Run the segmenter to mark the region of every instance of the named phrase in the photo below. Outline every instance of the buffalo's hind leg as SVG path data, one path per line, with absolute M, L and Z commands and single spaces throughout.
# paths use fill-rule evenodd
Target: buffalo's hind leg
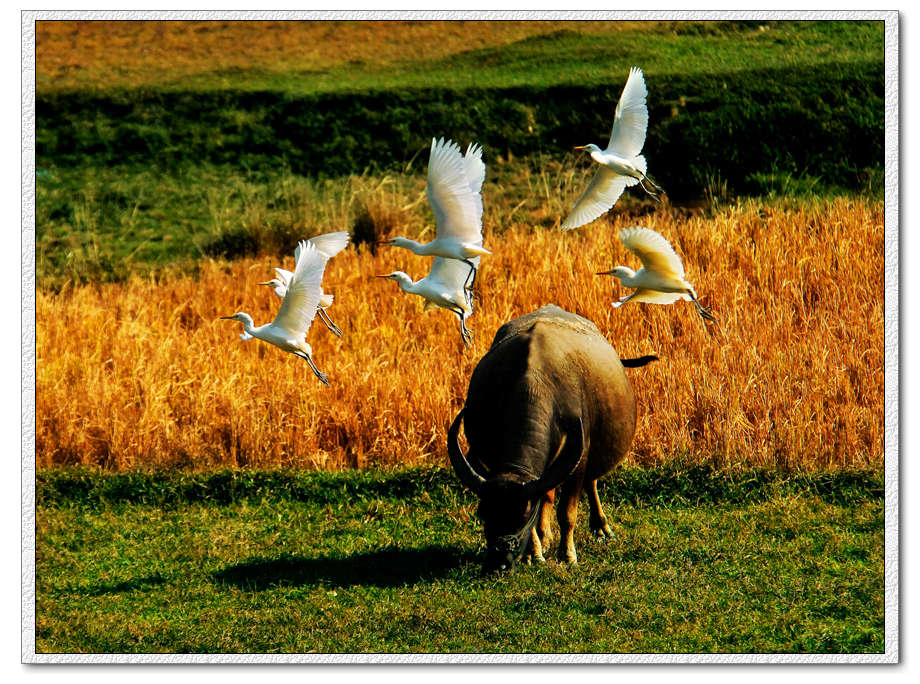
M 588 486 L 588 496 L 590 515 L 590 529 L 598 540 L 606 542 L 613 537 L 613 532 L 609 526 L 608 521 L 602 507 L 597 490 L 597 480 L 592 480 Z

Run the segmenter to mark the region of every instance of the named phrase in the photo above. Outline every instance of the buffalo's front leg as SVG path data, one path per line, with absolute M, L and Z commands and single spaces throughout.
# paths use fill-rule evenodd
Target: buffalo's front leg
M 577 557 L 574 540 L 574 531 L 576 523 L 577 513 L 578 496 L 581 486 L 581 478 L 576 476 L 571 478 L 560 487 L 560 494 L 557 509 L 557 518 L 560 529 L 560 540 L 557 555 L 560 562 L 572 565 L 577 564 Z
M 542 548 L 545 553 L 553 543 L 553 536 L 552 525 L 554 514 L 554 507 L 555 491 L 550 489 L 543 497 L 543 506 L 541 512 L 540 518 L 536 526 Z
M 543 495 L 541 502 L 541 511 L 537 522 L 531 530 L 531 547 L 528 561 L 545 562 L 545 555 L 549 548 L 552 542 L 552 531 L 551 527 L 553 514 L 554 493 L 552 490 Z

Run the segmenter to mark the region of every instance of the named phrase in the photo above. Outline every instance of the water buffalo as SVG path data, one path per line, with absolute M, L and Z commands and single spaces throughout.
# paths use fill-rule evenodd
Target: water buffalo
M 641 366 L 657 357 L 622 361 L 594 323 L 551 305 L 508 322 L 499 329 L 490 348 L 472 373 L 465 404 L 450 427 L 448 438 L 449 457 L 458 478 L 481 498 L 477 513 L 483 524 L 487 546 L 484 571 L 508 569 L 525 555 L 541 562 L 550 542 L 554 493 L 558 493 L 559 560 L 573 565 L 577 559 L 573 535 L 579 494 L 586 482 L 589 497 L 591 530 L 605 539 L 613 536 L 597 495 L 596 481 L 614 468 L 626 456 L 635 431 L 636 409 L 633 391 L 623 366 Z M 469 448 L 464 455 L 458 440 L 462 420 Z

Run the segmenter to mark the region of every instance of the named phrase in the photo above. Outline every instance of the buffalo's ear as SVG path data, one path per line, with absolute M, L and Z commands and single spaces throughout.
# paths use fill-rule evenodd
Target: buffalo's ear
M 461 450 L 458 440 L 460 425 L 465 409 L 461 409 L 455 418 L 448 432 L 448 454 L 454 470 L 461 482 L 475 493 L 479 492 L 485 482 L 484 478 L 477 473 Z
M 584 444 L 583 424 L 580 417 L 566 418 L 563 422 L 563 437 L 556 455 L 555 459 L 551 461 L 546 471 L 540 478 L 525 483 L 525 493 L 528 498 L 534 498 L 556 488 L 570 477 L 578 467 L 582 457 Z

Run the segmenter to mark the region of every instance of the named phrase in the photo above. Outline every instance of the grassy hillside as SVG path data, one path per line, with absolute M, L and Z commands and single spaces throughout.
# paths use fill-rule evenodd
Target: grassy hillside
M 613 34 L 588 35 L 565 29 L 507 44 L 460 52 L 432 59 L 419 58 L 375 66 L 354 60 L 317 74 L 296 70 L 238 69 L 217 79 L 211 70 L 138 87 L 39 88 L 37 144 L 39 168 L 79 165 L 149 164 L 164 170 L 205 162 L 253 169 L 287 167 L 299 174 L 335 176 L 371 169 L 387 171 L 405 166 L 435 134 L 481 141 L 489 153 L 528 156 L 540 152 L 554 156 L 588 140 L 607 141 L 614 108 L 630 65 L 641 65 L 647 74 L 651 123 L 645 151 L 656 173 L 675 198 L 684 199 L 701 189 L 708 174 L 719 173 L 737 192 L 757 191 L 754 175 L 775 172 L 813 176 L 828 184 L 862 188 L 858 176 L 881 164 L 883 84 L 880 23 L 808 22 L 798 23 L 702 25 L 700 30 L 618 30 Z
M 448 90 L 493 89 L 538 85 L 618 86 L 617 71 L 638 63 L 653 73 L 673 75 L 880 61 L 883 22 L 813 21 L 331 21 L 79 22 L 58 21 L 37 23 L 37 88 L 40 95 L 68 92 L 106 93 L 120 90 L 281 92 L 295 97 L 323 93 L 439 88 Z
M 212 240 L 259 222 L 286 235 L 291 214 L 308 230 L 329 217 L 338 228 L 350 227 L 367 204 L 380 200 L 375 188 L 395 181 L 402 187 L 424 178 L 427 150 L 433 135 L 483 143 L 488 170 L 484 199 L 503 218 L 539 202 L 558 210 L 540 225 L 554 225 L 577 195 L 577 185 L 556 202 L 560 175 L 588 169 L 587 157 L 571 153 L 572 145 L 605 141 L 629 66 L 642 65 L 649 85 L 650 127 L 645 149 L 651 172 L 675 203 L 723 200 L 737 194 L 790 196 L 845 192 L 881 196 L 883 164 L 884 97 L 881 22 L 47 22 L 38 25 L 36 128 L 38 274 L 40 283 L 122 279 L 132 270 L 210 255 Z M 216 251 L 230 256 L 252 252 L 224 241 Z

